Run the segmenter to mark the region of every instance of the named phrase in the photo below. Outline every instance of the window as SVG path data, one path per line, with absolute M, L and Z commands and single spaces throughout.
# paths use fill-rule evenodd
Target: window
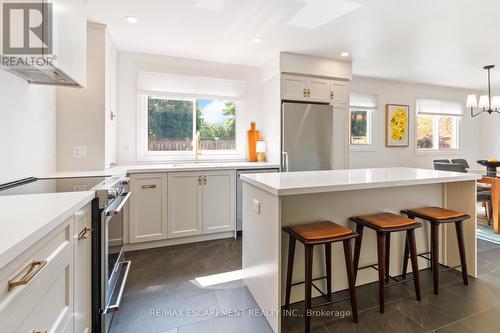
M 148 151 L 193 151 L 197 132 L 200 136 L 200 150 L 236 150 L 236 102 L 232 101 L 211 99 L 181 99 L 147 96 L 148 120 Z
M 195 158 L 196 144 L 199 137 L 199 159 L 205 159 L 215 158 L 240 159 L 245 157 L 244 138 L 244 100 L 245 86 L 241 81 L 196 77 L 173 74 L 139 72 L 138 79 L 140 105 L 138 116 L 138 142 L 137 159 L 153 161 L 176 160 L 191 160 Z
M 377 103 L 377 97 L 372 95 L 353 94 L 353 93 L 350 100 L 350 146 L 351 150 L 369 150 L 374 149 L 375 145 L 374 124 L 374 120 Z
M 444 101 L 419 99 L 417 102 L 417 123 L 416 144 L 417 150 L 422 151 L 459 150 L 459 137 L 460 121 L 463 113 L 461 103 Z

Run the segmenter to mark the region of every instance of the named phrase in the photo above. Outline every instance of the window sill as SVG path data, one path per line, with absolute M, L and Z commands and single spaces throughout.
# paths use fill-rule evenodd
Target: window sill
M 462 153 L 463 152 L 459 149 L 450 149 L 442 150 L 444 149 L 438 150 L 422 150 L 418 149 L 415 151 L 415 155 L 419 156 L 428 155 L 451 155 L 449 156 L 457 155 L 461 155 Z
M 373 152 L 377 151 L 377 149 L 375 145 L 349 145 L 349 152 Z
M 151 155 L 146 155 L 138 156 L 136 160 L 138 162 L 168 163 L 172 162 L 181 163 L 209 162 L 226 161 L 241 161 L 246 160 L 246 156 L 239 154 L 202 154 L 196 159 L 194 155 L 189 154 L 189 155 L 163 154 L 155 154 Z

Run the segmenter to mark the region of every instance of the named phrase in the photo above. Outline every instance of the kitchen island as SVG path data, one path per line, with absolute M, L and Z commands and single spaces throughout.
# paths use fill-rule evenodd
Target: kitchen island
M 403 209 L 425 206 L 438 206 L 464 212 L 473 217 L 464 223 L 464 234 L 469 274 L 476 277 L 476 183 L 481 175 L 409 168 L 381 168 L 256 174 L 242 175 L 243 186 L 243 276 L 246 284 L 275 332 L 281 332 L 281 307 L 284 303 L 286 263 L 288 239 L 282 231 L 283 226 L 328 220 L 354 228 L 348 218 L 356 215 L 383 212 L 398 213 Z M 459 265 L 458 247 L 453 225 L 441 226 L 441 240 L 440 263 L 447 266 Z M 346 271 L 341 244 L 334 244 L 332 256 L 333 282 L 332 291 L 348 289 Z M 404 234 L 399 232 L 391 238 L 390 275 L 395 276 L 401 275 Z M 361 252 L 360 267 L 377 262 L 376 234 L 368 230 L 364 235 Z M 304 253 L 302 245 L 297 245 L 293 282 L 304 281 Z M 429 250 L 430 231 L 427 223 L 423 223 L 423 227 L 416 232 L 418 254 Z M 318 246 L 314 252 L 313 278 L 324 275 L 324 255 Z M 357 286 L 379 280 L 376 270 L 360 270 L 357 280 Z M 304 300 L 304 287 L 300 285 L 292 288 L 291 303 Z M 419 259 L 419 269 L 429 268 L 427 262 Z M 314 290 L 313 297 L 321 295 Z

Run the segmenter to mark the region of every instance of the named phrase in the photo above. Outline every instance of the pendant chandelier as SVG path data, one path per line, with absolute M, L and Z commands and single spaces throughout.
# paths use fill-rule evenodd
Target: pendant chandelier
M 500 96 L 491 96 L 491 81 L 490 72 L 495 66 L 493 65 L 483 66 L 483 70 L 487 70 L 488 84 L 488 95 L 481 95 L 478 102 L 476 95 L 469 95 L 467 99 L 467 107 L 470 108 L 471 116 L 474 117 L 484 112 L 488 112 L 489 114 L 496 113 L 500 113 Z

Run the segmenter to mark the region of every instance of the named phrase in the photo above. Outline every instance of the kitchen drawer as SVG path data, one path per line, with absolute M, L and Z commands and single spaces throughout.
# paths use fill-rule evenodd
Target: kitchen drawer
M 73 272 L 72 259 L 73 253 L 71 247 L 65 247 L 45 269 L 45 275 L 36 280 L 32 280 L 33 284 L 26 296 L 28 296 L 21 305 L 22 309 L 14 312 L 0 327 L 0 332 L 19 333 L 45 332 L 49 333 L 66 333 L 73 332 Z
M 32 294 L 38 292 L 42 289 L 47 290 L 48 286 L 41 283 L 46 279 L 48 272 L 54 270 L 54 266 L 69 252 L 72 256 L 73 242 L 73 217 L 70 217 L 53 231 L 39 241 L 29 249 L 0 270 L 0 326 L 10 317 L 17 312 L 27 313 L 26 304 L 31 304 L 33 298 Z M 19 285 L 10 285 L 8 281 L 23 281 L 24 280 L 25 284 L 19 283 Z M 28 269 L 35 262 L 39 262 L 39 265 L 34 265 L 30 272 Z M 0 332 L 11 332 L 4 330 L 0 329 Z M 26 278 L 27 274 L 32 278 Z

